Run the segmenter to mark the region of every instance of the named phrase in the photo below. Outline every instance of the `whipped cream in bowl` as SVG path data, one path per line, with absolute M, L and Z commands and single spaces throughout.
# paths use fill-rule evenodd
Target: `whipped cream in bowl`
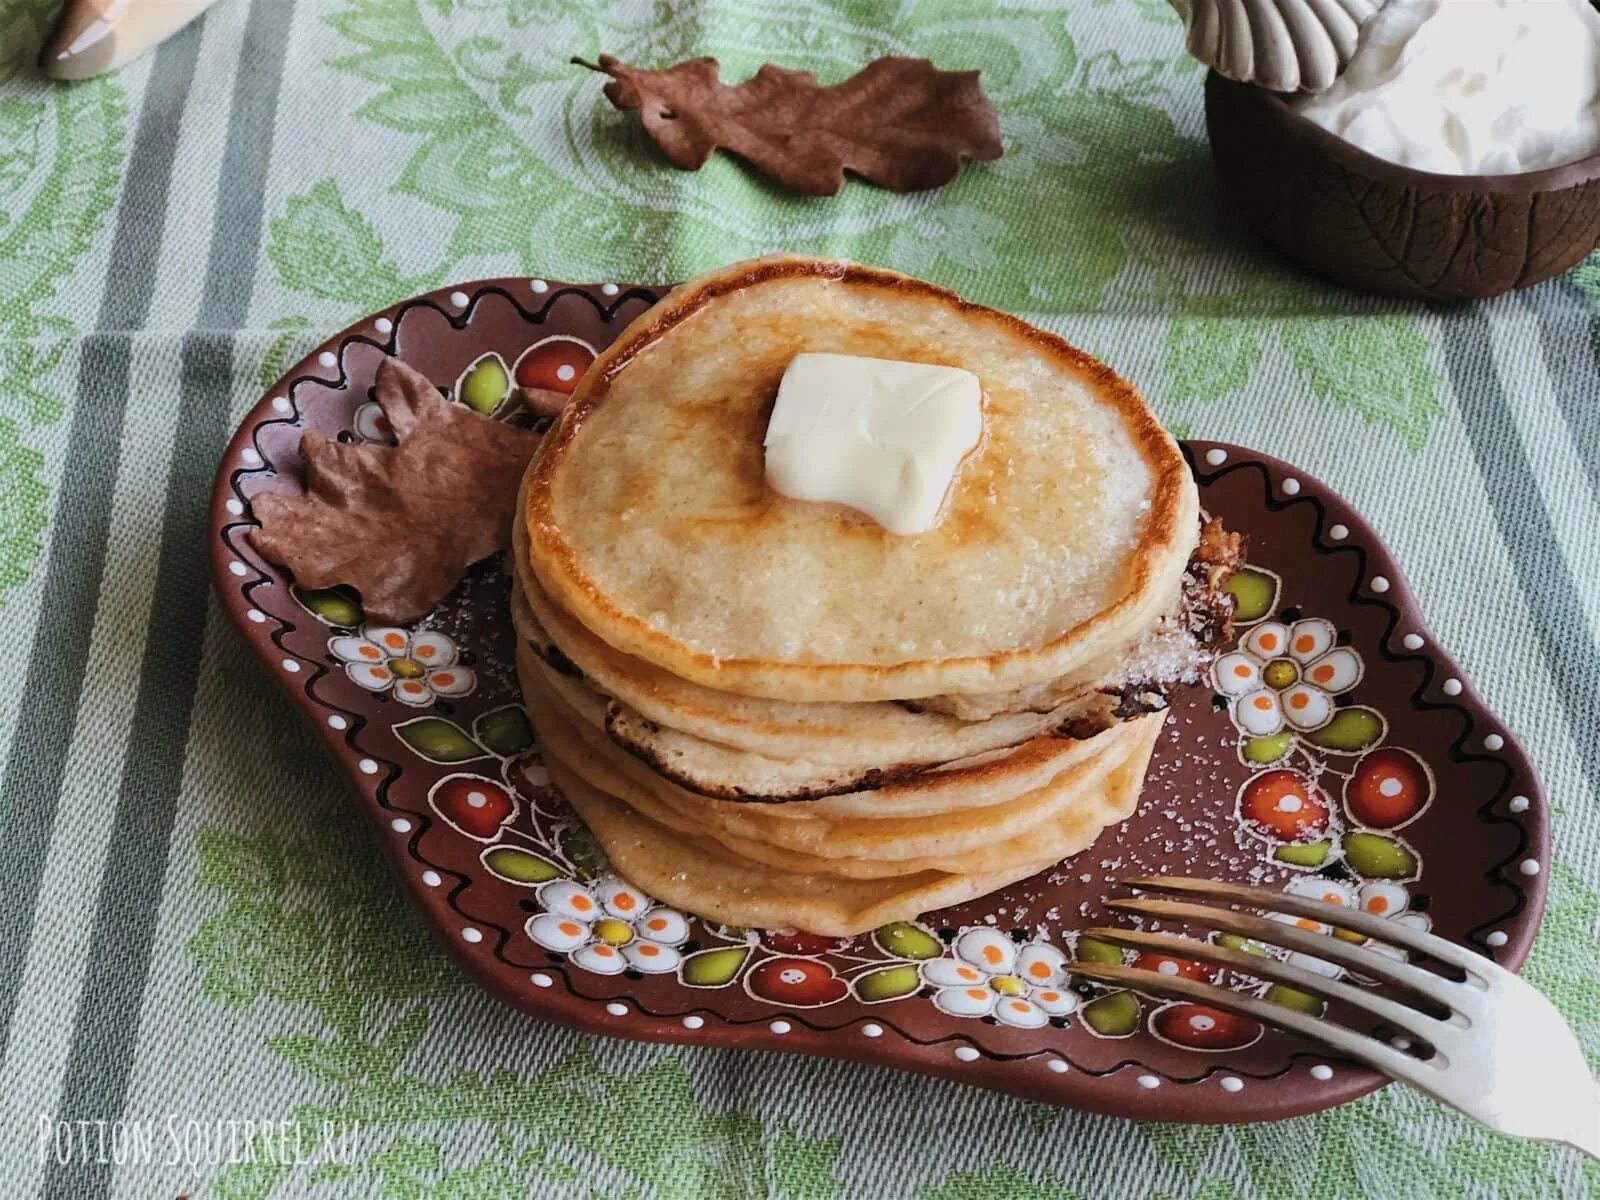
M 1449 175 L 1511 175 L 1563 165 L 1600 153 L 1600 13 L 1586 0 L 1389 0 L 1363 29 L 1356 55 L 1329 90 L 1290 102 L 1302 116 L 1369 154 L 1414 169 Z
M 1346 70 L 1325 92 L 1310 96 L 1279 94 L 1210 73 L 1205 84 L 1207 129 L 1215 162 L 1233 212 L 1282 254 L 1318 275 L 1360 290 L 1432 302 L 1487 298 L 1539 283 L 1571 269 L 1600 246 L 1600 16 L 1586 0 L 1388 0 L 1364 27 Z

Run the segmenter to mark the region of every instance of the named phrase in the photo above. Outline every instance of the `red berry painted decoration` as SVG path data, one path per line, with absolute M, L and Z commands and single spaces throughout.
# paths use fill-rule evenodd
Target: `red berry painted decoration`
M 816 1007 L 837 1002 L 847 994 L 847 984 L 828 967 L 816 961 L 802 958 L 778 958 L 766 961 L 752 971 L 747 978 L 748 989 L 755 997 L 788 1007 Z
M 585 343 L 575 338 L 553 335 L 525 350 L 514 366 L 515 383 L 520 387 L 570 394 L 595 357 L 594 351 Z
M 1368 827 L 1379 829 L 1396 829 L 1409 823 L 1419 815 L 1432 799 L 1433 781 L 1427 767 L 1411 752 L 1397 747 L 1385 747 L 1369 752 L 1359 761 L 1345 788 L 1345 803 L 1352 820 Z
M 847 939 L 838 939 L 797 931 L 776 931 L 768 930 L 761 933 L 762 942 L 772 950 L 791 955 L 820 956 L 842 948 L 847 944 Z
M 1330 806 L 1326 797 L 1311 781 L 1297 771 L 1281 768 L 1258 773 L 1241 788 L 1238 802 L 1239 818 L 1258 835 L 1278 842 L 1297 842 L 1315 840 L 1327 830 L 1330 817 Z
M 1183 1002 L 1166 1005 L 1151 1017 L 1151 1030 L 1158 1037 L 1172 1044 L 1199 1051 L 1228 1051 L 1241 1049 L 1252 1044 L 1262 1036 L 1263 1027 L 1253 1020 L 1204 1005 Z
M 503 785 L 493 780 L 477 775 L 461 774 L 447 777 L 435 784 L 429 794 L 429 803 L 440 817 L 466 836 L 482 841 L 492 841 L 499 833 L 500 829 L 514 818 L 517 807 L 515 799 Z
M 1138 954 L 1132 964 L 1139 969 L 1154 971 L 1169 977 L 1180 977 L 1203 982 L 1212 982 L 1216 976 L 1216 969 L 1207 964 L 1197 961 L 1154 952 L 1145 951 Z

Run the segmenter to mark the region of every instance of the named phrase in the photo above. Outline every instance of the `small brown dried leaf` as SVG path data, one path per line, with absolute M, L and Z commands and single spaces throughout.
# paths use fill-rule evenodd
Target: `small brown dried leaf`
M 540 438 L 536 432 L 484 417 L 445 398 L 425 376 L 395 358 L 387 358 L 377 370 L 374 393 L 398 441 L 394 446 L 371 443 L 344 444 L 308 431 L 301 439 L 307 489 L 301 494 L 270 493 L 256 496 L 251 507 L 260 524 L 251 537 L 262 556 L 289 569 L 303 588 L 353 586 L 369 616 L 401 623 L 423 616 L 448 594 L 467 567 L 507 546 L 520 477 Z
M 876 60 L 845 82 L 824 88 L 811 73 L 766 64 L 749 80 L 733 87 L 720 82 L 715 58 L 697 58 L 657 71 L 638 68 L 605 54 L 595 63 L 572 61 L 613 77 L 603 91 L 618 109 L 639 111 L 644 128 L 678 169 L 697 170 L 719 146 L 743 159 L 788 190 L 807 195 L 834 195 L 842 188 L 846 169 L 881 187 L 902 192 L 938 187 L 954 178 L 967 159 L 992 160 L 1002 155 L 997 112 L 979 84 L 977 71 L 946 72 L 924 59 L 889 57 Z

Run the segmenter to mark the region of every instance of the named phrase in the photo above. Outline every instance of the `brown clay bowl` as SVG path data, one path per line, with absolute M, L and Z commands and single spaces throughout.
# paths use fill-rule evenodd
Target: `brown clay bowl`
M 1280 95 L 1210 74 L 1205 85 L 1207 125 L 1214 159 L 1228 193 L 1258 234 L 1286 256 L 1316 274 L 1357 289 L 1408 298 L 1441 301 L 1488 298 L 1543 281 L 1571 268 L 1600 245 L 1600 153 L 1559 167 L 1514 175 L 1454 177 L 1396 165 L 1363 151 L 1298 114 Z

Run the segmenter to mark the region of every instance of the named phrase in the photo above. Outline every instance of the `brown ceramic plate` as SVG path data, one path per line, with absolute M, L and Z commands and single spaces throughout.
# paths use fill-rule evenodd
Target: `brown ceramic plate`
M 1249 1121 L 1288 1117 L 1347 1101 L 1379 1086 L 1380 1077 L 1283 1033 L 1126 993 L 1078 992 L 1060 975 L 1033 989 L 1004 977 L 973 989 L 940 989 L 971 944 L 964 929 L 997 930 L 1033 963 L 1080 947 L 1075 931 L 1106 919 L 1103 902 L 1127 875 L 1166 871 L 1316 891 L 1430 927 L 1514 968 L 1524 962 L 1544 905 L 1548 830 L 1538 782 L 1527 758 L 1430 636 L 1396 564 L 1360 517 L 1319 483 L 1279 461 L 1241 448 L 1194 441 L 1187 446 L 1206 508 L 1248 535 L 1253 572 L 1240 579 L 1241 643 L 1213 681 L 1178 698 L 1135 818 L 1062 866 L 979 900 L 847 942 L 708 926 L 661 909 L 604 926 L 536 920 L 592 887 L 602 863 L 592 840 L 548 785 L 514 687 L 507 578 L 496 560 L 478 566 L 442 606 L 400 640 L 429 629 L 434 653 L 459 656 L 438 694 L 415 706 L 359 685 L 338 655 L 362 635 L 363 617 L 353 595 L 303 592 L 250 546 L 251 501 L 258 493 L 300 488 L 299 438 L 306 428 L 349 438 L 383 435 L 362 407 L 381 356 L 397 353 L 455 396 L 492 410 L 510 375 L 531 386 L 567 391 L 595 351 L 656 298 L 659 288 L 504 279 L 437 291 L 360 322 L 299 363 L 251 412 L 225 452 L 215 484 L 209 545 L 221 603 L 267 669 L 320 731 L 416 904 L 469 976 L 529 1014 L 612 1035 L 649 1040 L 798 1051 L 933 1073 L 1062 1105 L 1160 1121 Z M 1309 710 L 1329 705 L 1327 724 L 1302 731 L 1281 724 L 1279 691 L 1300 677 L 1310 688 Z M 648 955 L 593 953 L 606 938 L 653 946 Z M 1233 679 L 1251 686 L 1232 704 L 1220 694 Z M 619 962 L 667 970 L 604 973 Z

